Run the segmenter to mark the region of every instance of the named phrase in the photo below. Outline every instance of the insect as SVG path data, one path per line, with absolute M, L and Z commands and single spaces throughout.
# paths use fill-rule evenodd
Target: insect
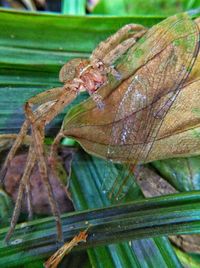
M 20 211 L 22 199 L 24 191 L 28 189 L 29 178 L 35 164 L 38 164 L 40 174 L 47 190 L 50 206 L 56 222 L 58 240 L 62 242 L 63 238 L 60 214 L 56 202 L 53 195 L 51 186 L 48 179 L 47 158 L 43 145 L 45 134 L 45 126 L 67 105 L 75 98 L 80 91 L 87 90 L 99 111 L 104 110 L 104 105 L 102 97 L 96 91 L 104 85 L 108 86 L 109 82 L 108 77 L 111 77 L 115 84 L 119 84 L 123 77 L 112 65 L 119 58 L 131 47 L 136 43 L 136 42 L 147 30 L 141 25 L 130 24 L 125 26 L 105 41 L 101 43 L 93 52 L 89 60 L 85 59 L 74 59 L 64 65 L 61 70 L 59 76 L 64 85 L 63 87 L 51 89 L 37 95 L 29 99 L 24 106 L 26 118 L 2 168 L 0 176 L 2 184 L 7 170 L 11 161 L 16 153 L 17 150 L 23 142 L 29 129 L 31 129 L 31 139 L 26 164 L 19 188 L 18 195 L 11 221 L 10 228 L 5 239 L 7 242 L 10 239 L 18 219 Z M 54 142 L 50 155 L 51 162 L 53 163 L 56 148 L 63 133 L 59 133 Z M 32 214 L 31 210 L 29 213 Z

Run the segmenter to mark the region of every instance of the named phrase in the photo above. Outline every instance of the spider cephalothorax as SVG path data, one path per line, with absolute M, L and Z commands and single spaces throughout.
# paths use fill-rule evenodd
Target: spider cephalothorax
M 96 103 L 99 108 L 103 108 L 103 104 L 100 94 L 99 96 L 96 92 L 102 85 L 106 83 L 107 79 L 108 69 L 103 62 L 99 61 L 92 62 L 92 61 L 84 59 L 76 58 L 78 59 L 72 59 L 61 68 L 60 75 L 59 74 L 60 81 L 64 83 L 64 87 L 69 88 L 69 87 L 73 89 L 78 93 L 81 91 L 86 91 L 91 95 L 93 99 Z
M 61 82 L 62 82 L 67 86 L 65 87 L 69 87 L 69 84 L 73 85 L 79 85 L 79 88 L 82 92 L 82 90 L 86 90 L 90 93 L 94 93 L 106 80 L 106 74 L 105 69 L 106 69 L 104 65 L 101 61 L 93 63 L 88 60 L 84 59 L 82 59 L 76 58 L 78 59 L 73 59 L 68 62 L 61 68 L 59 76 Z

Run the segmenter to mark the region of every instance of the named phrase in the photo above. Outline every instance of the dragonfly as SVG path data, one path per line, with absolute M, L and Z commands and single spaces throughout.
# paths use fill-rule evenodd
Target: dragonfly
M 185 13 L 170 17 L 148 30 L 122 57 L 115 66 L 115 69 L 125 77 L 124 81 L 114 90 L 110 87 L 104 86 L 98 90 L 105 104 L 105 108 L 100 112 L 91 102 L 91 100 L 81 104 L 69 113 L 65 120 L 61 131 L 67 136 L 75 138 L 87 152 L 116 163 L 123 163 L 124 166 L 117 176 L 111 164 L 110 171 L 106 171 L 102 189 L 112 199 L 121 199 L 129 189 L 130 183 L 129 179 L 136 166 L 140 163 L 145 162 L 150 154 L 157 138 L 164 120 L 167 114 L 180 93 L 184 88 L 194 65 L 199 51 L 199 29 L 197 24 Z
M 12 218 L 10 228 L 6 237 L 6 242 L 10 239 L 19 216 L 23 194 L 34 166 L 38 163 L 40 174 L 48 192 L 51 209 L 56 221 L 58 240 L 63 239 L 60 215 L 52 191 L 48 178 L 48 172 L 46 163 L 47 159 L 43 146 L 45 133 L 44 128 L 59 112 L 75 98 L 80 91 L 87 90 L 91 96 L 88 100 L 73 108 L 64 119 L 61 129 L 54 141 L 49 158 L 53 162 L 60 140 L 65 136 L 75 138 L 87 152 L 115 162 L 126 163 L 135 165 L 146 158 L 150 152 L 166 114 L 181 90 L 191 71 L 196 59 L 199 49 L 199 29 L 196 23 L 191 20 L 188 14 L 184 13 L 173 16 L 154 26 L 148 32 L 142 25 L 127 25 L 123 27 L 116 33 L 98 46 L 93 52 L 89 60 L 81 59 L 75 59 L 63 66 L 60 73 L 60 80 L 64 83 L 64 87 L 48 90 L 28 100 L 25 105 L 26 119 L 8 155 L 1 172 L 2 181 L 13 157 L 25 138 L 27 131 L 31 128 L 31 138 L 26 166 L 20 183 L 18 196 Z

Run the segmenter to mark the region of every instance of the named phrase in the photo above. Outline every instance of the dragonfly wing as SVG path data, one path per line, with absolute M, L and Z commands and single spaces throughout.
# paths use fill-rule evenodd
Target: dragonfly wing
M 135 165 L 139 162 L 144 162 L 150 152 L 163 121 L 166 115 L 182 88 L 189 75 L 194 63 L 199 50 L 199 30 L 196 24 L 188 18 L 183 21 L 179 20 L 170 25 L 167 32 L 160 37 L 162 39 L 168 36 L 169 32 L 177 33 L 174 38 L 170 43 L 166 42 L 167 46 L 152 58 L 152 51 L 158 50 L 159 43 L 163 45 L 164 41 L 155 39 L 155 44 L 150 50 L 146 63 L 137 70 L 134 75 L 130 77 L 125 81 L 128 85 L 127 89 L 120 102 L 116 112 L 116 116 L 111 129 L 110 140 L 107 154 L 107 158 L 116 161 L 131 163 Z M 182 23 L 180 32 L 180 23 Z M 183 33 L 185 26 L 185 35 Z

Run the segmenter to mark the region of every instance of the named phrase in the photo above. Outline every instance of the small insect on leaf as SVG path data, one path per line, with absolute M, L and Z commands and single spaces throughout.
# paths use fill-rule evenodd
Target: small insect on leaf
M 98 111 L 96 107 L 92 104 L 90 99 L 71 110 L 71 111 L 65 119 L 61 130 L 67 136 L 74 137 L 83 147 L 87 151 L 93 154 L 115 162 L 130 163 L 134 166 L 138 163 L 143 162 L 148 162 L 151 158 L 151 152 L 156 150 L 156 143 L 163 123 L 169 111 L 182 89 L 186 87 L 190 73 L 193 69 L 199 52 L 199 29 L 197 24 L 189 18 L 187 14 L 183 13 L 178 15 L 172 16 L 153 27 L 133 46 L 122 57 L 118 59 L 115 69 L 120 72 L 125 79 L 120 85 L 113 90 L 111 87 L 103 87 L 98 90 L 98 94 L 102 95 L 105 107 L 102 111 Z M 167 157 L 162 154 L 161 158 Z

